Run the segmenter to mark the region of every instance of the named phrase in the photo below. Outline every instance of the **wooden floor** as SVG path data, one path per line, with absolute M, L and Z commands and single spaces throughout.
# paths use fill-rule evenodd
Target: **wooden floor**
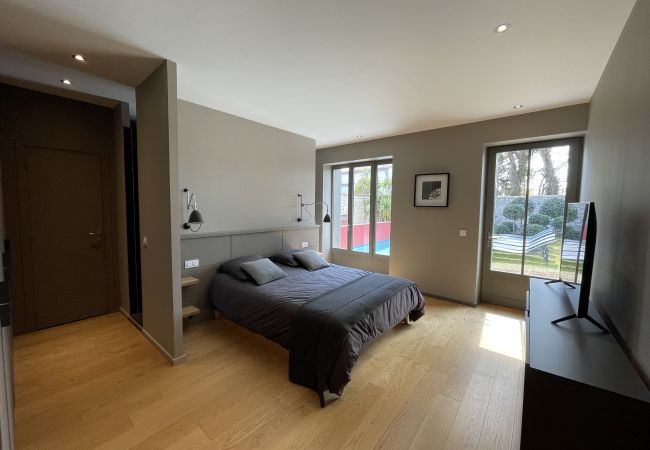
M 142 335 L 120 314 L 111 314 L 15 338 L 16 434 L 18 448 L 115 449 L 144 448 L 278 448 L 374 448 L 403 449 L 518 448 L 521 411 L 523 320 L 521 312 L 492 306 L 474 308 L 428 299 L 426 316 L 411 326 L 400 325 L 369 347 L 359 360 L 351 380 L 342 397 L 321 410 L 315 393 L 287 381 L 288 354 L 284 349 L 225 320 L 203 322 L 187 327 L 185 334 L 186 364 L 172 368 Z

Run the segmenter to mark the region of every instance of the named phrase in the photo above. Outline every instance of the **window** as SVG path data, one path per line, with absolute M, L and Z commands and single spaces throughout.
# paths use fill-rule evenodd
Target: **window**
M 377 181 L 376 186 L 375 232 L 375 253 L 383 255 L 390 255 L 391 217 L 392 179 L 392 163 L 377 164 L 376 177 Z
M 372 180 L 371 171 L 371 166 L 360 166 L 353 168 L 353 186 L 352 219 L 353 223 L 352 230 L 352 250 L 357 252 L 370 253 L 370 230 L 371 222 L 370 218 L 371 196 L 371 184 Z
M 377 161 L 352 164 L 332 168 L 332 244 L 335 249 L 345 250 L 359 253 L 376 254 L 388 256 L 390 252 L 391 210 L 392 182 L 392 161 L 381 160 Z
M 572 154 L 577 151 L 577 145 L 571 141 L 561 141 L 554 143 L 541 143 L 520 149 L 496 149 L 493 181 L 493 194 L 489 206 L 491 226 L 490 271 L 554 279 L 558 278 L 560 269 L 562 232 L 567 201 L 576 197 L 577 186 L 573 163 L 578 157 Z
M 332 203 L 332 231 L 333 229 L 332 243 L 334 248 L 343 249 L 348 249 L 348 229 L 349 217 L 348 213 L 349 175 L 350 170 L 347 166 L 343 168 L 337 168 L 332 171 L 333 176 Z

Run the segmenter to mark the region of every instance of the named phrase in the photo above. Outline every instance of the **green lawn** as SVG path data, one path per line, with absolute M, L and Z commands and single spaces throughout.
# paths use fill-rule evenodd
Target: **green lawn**
M 557 279 L 559 276 L 561 253 L 561 239 L 556 239 L 554 242 L 548 245 L 549 255 L 549 261 L 547 265 L 544 260 L 541 248 L 525 255 L 524 275 L 534 276 L 552 279 Z M 491 269 L 496 271 L 519 274 L 521 270 L 521 255 L 496 251 L 492 251 Z

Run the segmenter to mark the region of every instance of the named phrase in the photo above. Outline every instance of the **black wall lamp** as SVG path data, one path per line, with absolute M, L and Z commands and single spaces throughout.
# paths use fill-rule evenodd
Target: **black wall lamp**
M 188 216 L 187 222 L 183 224 L 183 229 L 190 230 L 194 232 L 198 232 L 204 222 L 201 213 L 197 209 L 196 197 L 190 190 L 186 188 L 183 190 L 187 196 L 187 201 L 186 208 Z M 192 225 L 199 225 L 196 229 L 192 228 Z
M 327 203 L 320 201 L 315 202 L 311 203 L 306 203 L 308 204 L 303 203 L 303 198 L 302 194 L 298 194 L 298 195 L 300 202 L 300 215 L 297 219 L 298 223 L 303 221 L 302 213 L 303 211 L 303 207 L 321 204 L 325 205 L 326 209 L 326 213 L 323 219 L 324 224 L 325 223 L 330 223 L 331 219 L 329 213 L 329 207 Z M 311 214 L 308 213 L 310 218 L 311 218 Z

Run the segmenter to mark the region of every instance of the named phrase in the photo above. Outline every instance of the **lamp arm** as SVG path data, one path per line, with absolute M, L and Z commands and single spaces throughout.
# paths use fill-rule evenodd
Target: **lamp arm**
M 301 203 L 301 207 L 308 206 L 316 205 L 318 204 L 322 204 L 326 206 L 326 212 L 329 213 L 329 207 L 327 203 L 323 201 L 315 201 L 317 202 L 307 203 Z
M 297 219 L 298 222 L 302 222 L 303 218 L 302 214 L 303 212 L 303 208 L 306 206 L 311 206 L 320 204 L 325 205 L 326 209 L 326 216 L 330 215 L 329 214 L 329 204 L 323 201 L 317 201 L 310 203 L 303 203 L 302 198 L 303 200 L 303 198 L 302 194 L 297 194 L 300 200 L 300 215 Z M 311 219 L 311 214 L 307 211 L 309 215 L 309 219 L 307 220 Z

